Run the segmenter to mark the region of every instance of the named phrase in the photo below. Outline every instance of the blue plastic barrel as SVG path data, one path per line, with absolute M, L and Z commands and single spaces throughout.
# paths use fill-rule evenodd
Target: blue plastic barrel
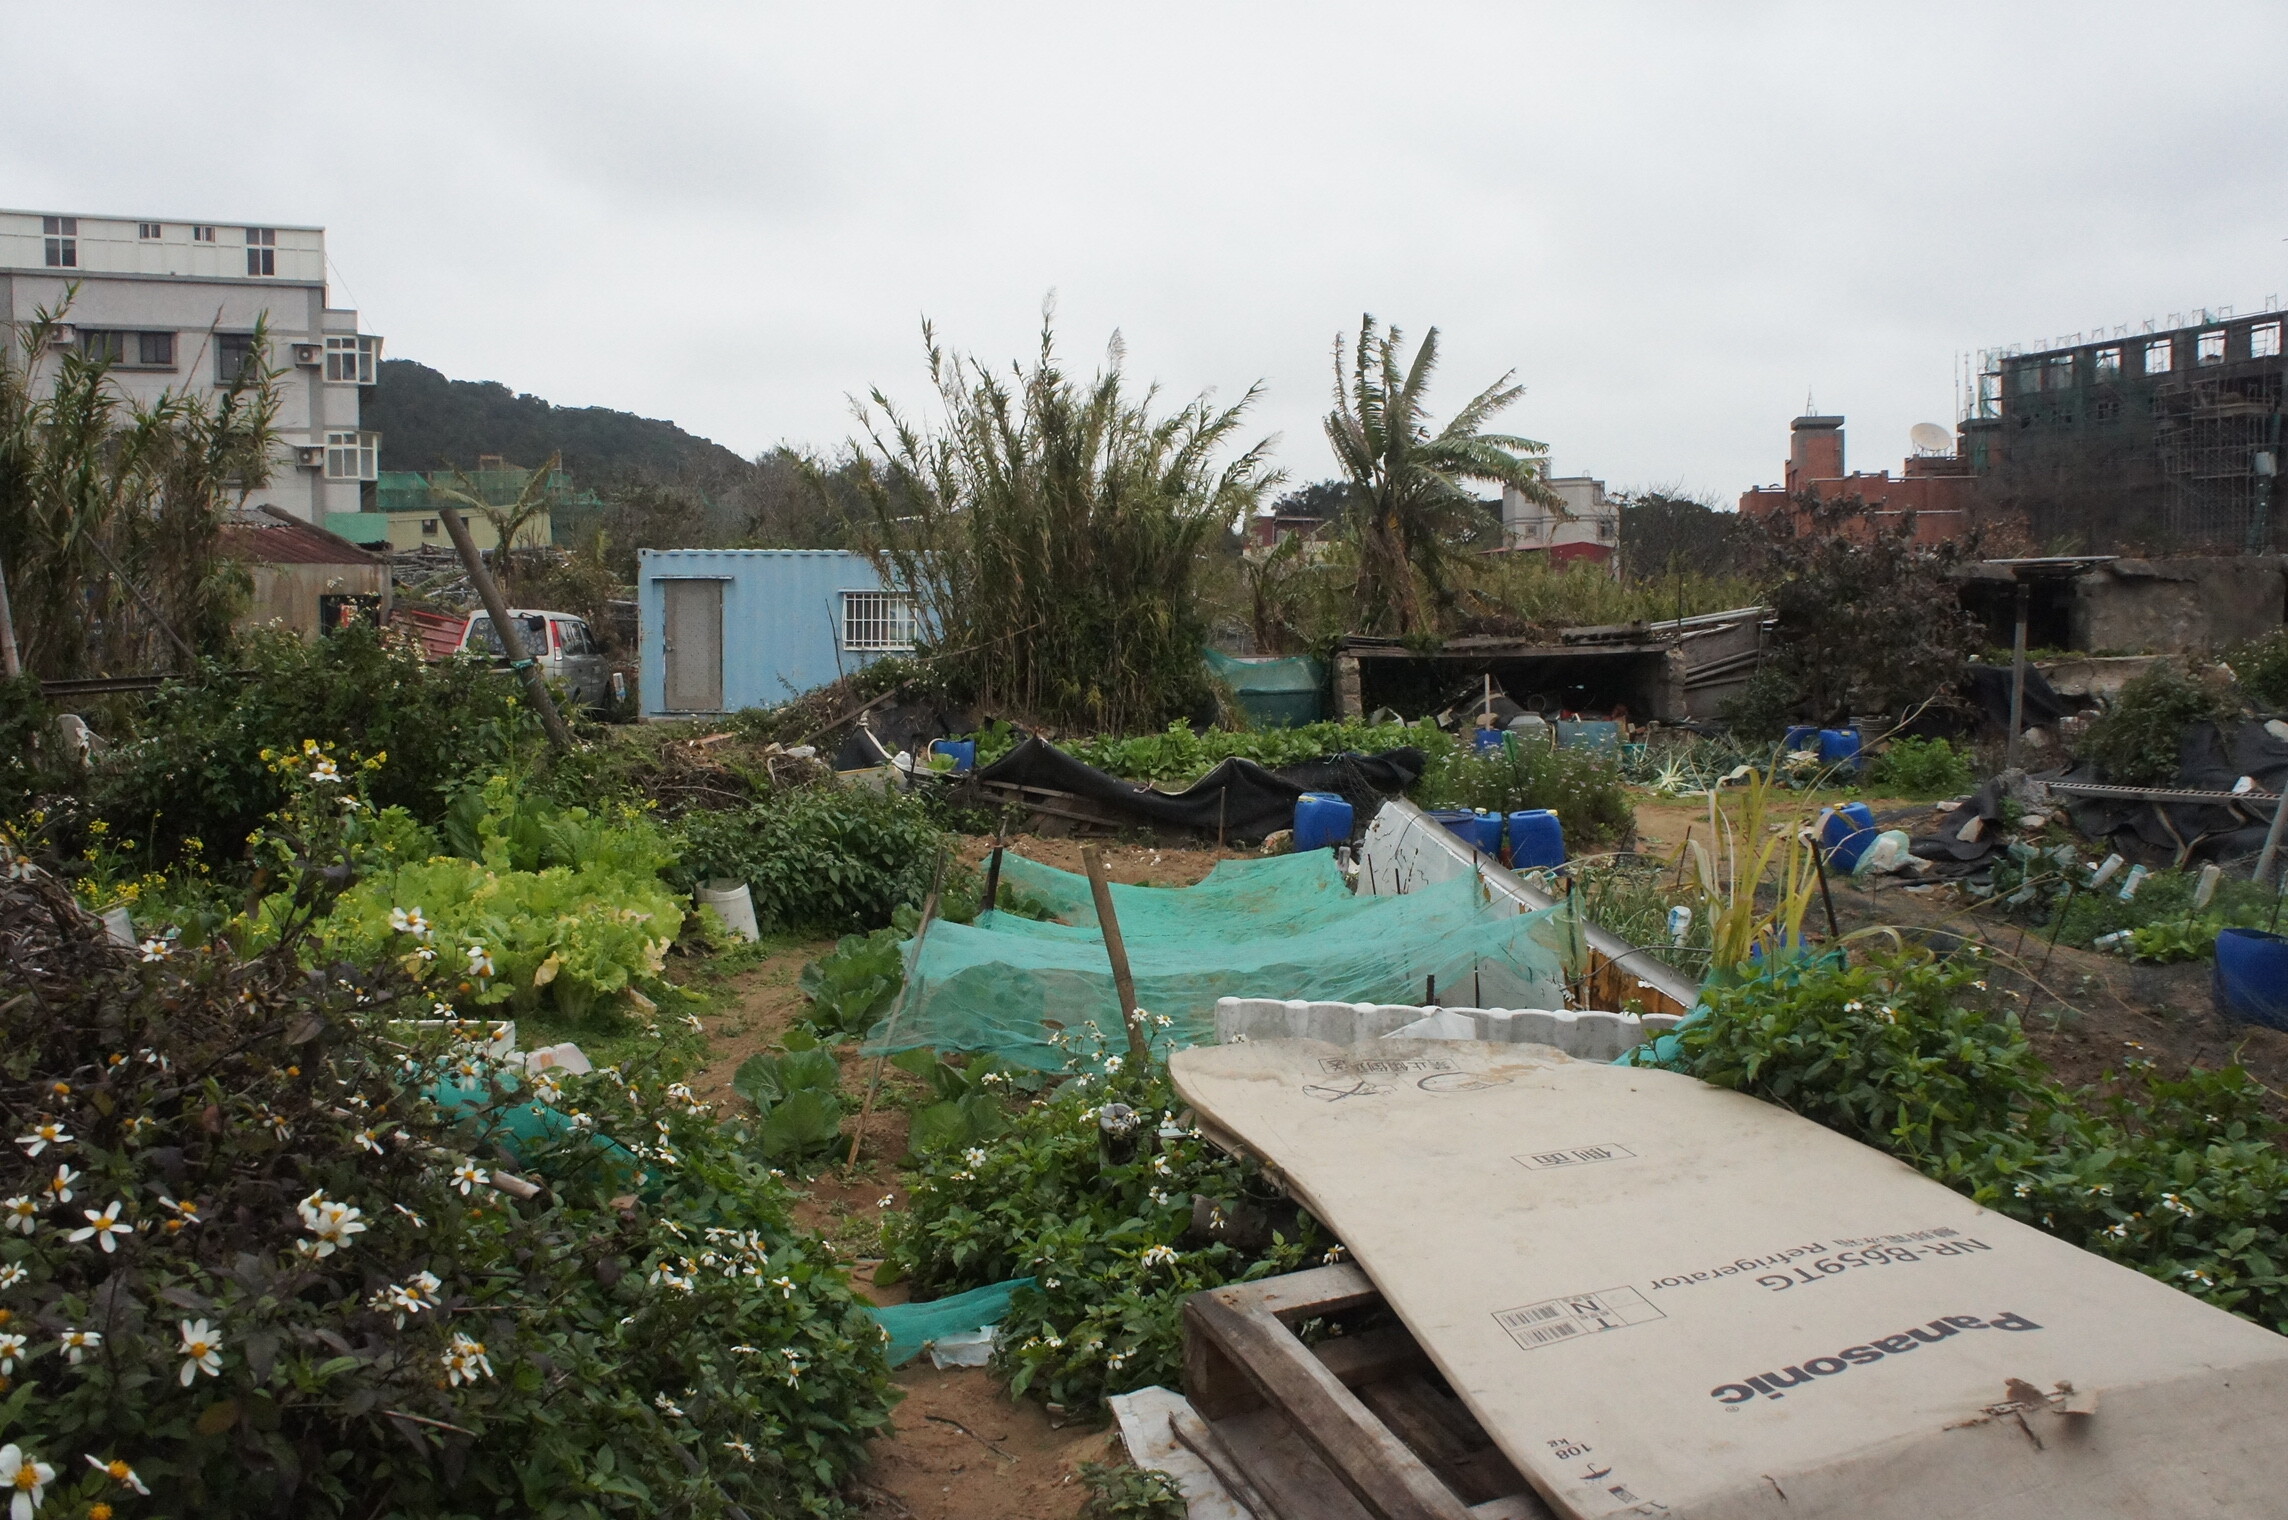
M 953 761 L 953 769 L 957 774 L 974 770 L 976 745 L 974 740 L 939 739 L 932 742 L 930 747 L 932 754 L 950 756 Z
M 1871 810 L 1865 803 L 1852 802 L 1823 810 L 1819 822 L 1819 837 L 1828 862 L 1834 868 L 1844 872 L 1854 871 L 1860 858 L 1879 835 Z
M 2216 1011 L 2230 1019 L 2288 1031 L 2288 936 L 2247 928 L 2225 928 L 2217 935 L 2211 993 Z
M 1350 803 L 1337 794 L 1320 792 L 1306 792 L 1297 800 L 1293 822 L 1294 849 L 1300 851 L 1331 847 L 1349 840 L 1353 825 L 1353 810 Z
M 1850 764 L 1855 770 L 1860 764 L 1860 732 L 1855 728 L 1819 730 L 1817 743 L 1820 760 L 1827 765 Z
M 1561 720 L 1557 724 L 1557 742 L 1561 747 L 1586 749 L 1617 758 L 1623 742 L 1620 723 L 1612 720 Z
M 1521 870 L 1556 867 L 1565 864 L 1567 857 L 1560 820 L 1554 810 L 1517 810 L 1508 815 L 1510 861 L 1513 868 Z
M 1501 749 L 1505 741 L 1504 732 L 1497 728 L 1478 728 L 1473 731 L 1473 742 L 1475 750 L 1480 753 Z
M 1450 830 L 1467 843 L 1490 854 L 1499 849 L 1502 821 L 1501 814 L 1490 814 L 1461 809 L 1432 811 L 1429 816 Z
M 1816 751 L 1819 747 L 1821 730 L 1813 726 L 1792 726 L 1786 729 L 1782 742 L 1783 750 L 1792 753 L 1807 750 Z

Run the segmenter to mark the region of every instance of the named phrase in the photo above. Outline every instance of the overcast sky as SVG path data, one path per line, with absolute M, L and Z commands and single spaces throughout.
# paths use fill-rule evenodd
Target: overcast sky
M 1807 399 L 1848 416 L 1852 464 L 1895 470 L 1916 421 L 1953 422 L 1960 356 L 2208 306 L 2250 311 L 2288 288 L 2288 92 L 2278 84 L 2288 6 L 2260 4 L 1300 4 L 724 4 L 0 4 L 0 206 L 190 220 L 324 224 L 339 304 L 359 306 L 392 355 L 550 398 L 662 416 L 741 451 L 842 442 L 854 392 L 922 401 L 921 317 L 956 346 L 1003 361 L 1029 351 L 1044 295 L 1054 290 L 1067 355 L 1091 364 L 1117 327 L 1135 373 L 1178 396 L 1267 385 L 1256 419 L 1298 481 L 1323 476 L 1331 342 L 1366 313 L 1446 340 L 1438 414 L 1511 368 L 1529 390 L 1503 422 L 1551 445 L 1557 471 L 1730 497 L 1779 474 L 1789 421 Z

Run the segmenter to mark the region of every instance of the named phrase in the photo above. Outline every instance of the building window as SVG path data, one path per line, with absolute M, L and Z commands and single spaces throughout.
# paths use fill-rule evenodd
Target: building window
M 44 257 L 46 267 L 77 268 L 76 248 L 77 219 L 73 217 L 43 217 Z
M 907 651 L 914 647 L 916 629 L 912 597 L 906 594 L 889 592 L 842 592 L 844 647 L 854 651 Z
M 372 481 L 378 479 L 377 458 L 379 433 L 354 431 L 330 431 L 326 434 L 325 477 L 330 480 Z
M 2044 387 L 2052 392 L 2071 389 L 2075 383 L 2073 355 L 2059 355 L 2046 360 Z
M 2100 422 L 2111 422 L 2119 419 L 2121 412 L 2121 398 L 2116 394 L 2102 396 L 2097 399 L 2092 408 L 2093 419 Z
M 272 276 L 276 274 L 275 259 L 276 233 L 274 229 L 249 227 L 245 231 L 247 270 L 248 276 Z
M 2163 337 L 2147 342 L 2144 347 L 2143 372 L 2148 375 L 2167 373 L 2173 366 L 2173 339 Z
M 2276 321 L 2252 326 L 2249 333 L 2251 357 L 2277 357 L 2281 352 L 2282 324 Z
M 142 332 L 137 334 L 138 346 L 137 362 L 144 366 L 172 368 L 175 362 L 176 333 L 169 332 Z
M 221 333 L 215 335 L 217 363 L 216 384 L 228 386 L 251 381 L 256 378 L 259 359 L 256 352 L 254 336 L 249 333 Z
M 212 226 L 206 226 L 194 225 L 191 230 L 194 241 L 212 243 L 216 241 L 216 229 Z
M 334 383 L 370 385 L 376 382 L 375 366 L 378 355 L 379 340 L 371 336 L 357 335 L 330 335 L 325 340 L 324 380 Z
M 2038 363 L 2030 362 L 2014 366 L 2008 371 L 2010 392 L 2014 394 L 2027 394 L 2039 389 L 2041 368 Z
M 99 363 L 116 364 L 123 361 L 126 334 L 121 332 L 81 329 L 79 335 L 81 350 L 86 357 Z
M 2117 378 L 2121 371 L 2122 352 L 2119 346 L 2096 349 L 2094 356 L 2094 371 L 2097 379 L 2103 381 Z
M 147 241 L 162 239 L 163 229 L 161 224 L 145 222 L 139 222 L 138 227 L 138 238 Z
M 424 537 L 435 537 L 439 530 L 439 519 L 431 518 L 422 520 L 420 530 Z
M 2223 362 L 2226 356 L 2226 333 L 2221 329 L 2198 334 L 2196 341 L 2196 364 L 2201 365 L 2210 365 Z

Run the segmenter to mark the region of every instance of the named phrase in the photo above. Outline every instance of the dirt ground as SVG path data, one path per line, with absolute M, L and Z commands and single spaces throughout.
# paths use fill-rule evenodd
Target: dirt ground
M 1057 1425 L 1039 1402 L 1008 1400 L 1001 1384 L 985 1369 L 934 1369 L 924 1357 L 896 1373 L 904 1398 L 895 1411 L 892 1432 L 873 1443 L 873 1465 L 856 1492 L 866 1514 L 888 1520 L 1072 1520 L 1087 1496 L 1075 1473 L 1081 1461 L 1121 1459 L 1119 1441 L 1109 1427 Z M 923 1090 L 918 1080 L 886 1067 L 855 1168 L 834 1162 L 795 1182 L 805 1193 L 793 1210 L 798 1223 L 821 1234 L 851 1266 L 854 1289 L 879 1305 L 905 1301 L 905 1287 L 877 1288 L 871 1280 L 880 1252 L 881 1199 L 902 1208 L 906 1192 L 898 1162 L 906 1150 L 907 1107 Z M 713 1053 L 691 1084 L 706 1102 L 738 1104 L 729 1084 L 741 1062 L 773 1048 L 807 1003 L 798 985 L 803 964 L 833 950 L 831 939 L 785 944 L 730 980 L 717 1012 L 702 1019 Z M 1102 843 L 1111 880 L 1132 884 L 1179 886 L 1196 883 L 1220 860 L 1250 852 Z M 1078 840 L 1026 836 L 1011 839 L 1010 850 L 1061 869 L 1083 871 Z M 837 1048 L 843 1088 L 857 1106 L 877 1070 L 852 1044 Z M 991 849 L 991 840 L 965 838 L 961 858 L 974 865 Z

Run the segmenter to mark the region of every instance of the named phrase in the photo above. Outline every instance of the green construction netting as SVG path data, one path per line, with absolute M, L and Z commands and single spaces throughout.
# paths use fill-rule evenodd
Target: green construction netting
M 1507 899 L 1491 900 L 1473 875 L 1392 896 L 1354 895 L 1329 850 L 1223 863 L 1189 889 L 1114 885 L 1111 890 L 1142 1008 L 1172 1021 L 1154 1040 L 1178 1046 L 1213 1042 L 1215 1002 L 1225 996 L 1420 1003 L 1433 976 L 1444 1004 L 1520 1007 L 1563 1006 L 1565 928 L 1555 909 L 1521 915 Z M 1087 878 L 1009 855 L 1002 883 L 1047 905 L 1059 921 L 1037 921 L 1006 912 L 985 913 L 974 926 L 937 922 L 925 937 L 905 998 L 871 1033 L 870 1052 L 928 1048 L 987 1052 L 1037 1070 L 1067 1065 L 1043 1021 L 1055 1020 L 1085 1048 L 1098 1038 L 1116 1052 L 1126 1041 Z
M 1230 686 L 1238 702 L 1258 726 L 1293 727 L 1318 721 L 1323 715 L 1322 693 L 1326 683 L 1322 662 L 1307 656 L 1243 659 L 1209 648 L 1202 652 L 1212 674 Z

